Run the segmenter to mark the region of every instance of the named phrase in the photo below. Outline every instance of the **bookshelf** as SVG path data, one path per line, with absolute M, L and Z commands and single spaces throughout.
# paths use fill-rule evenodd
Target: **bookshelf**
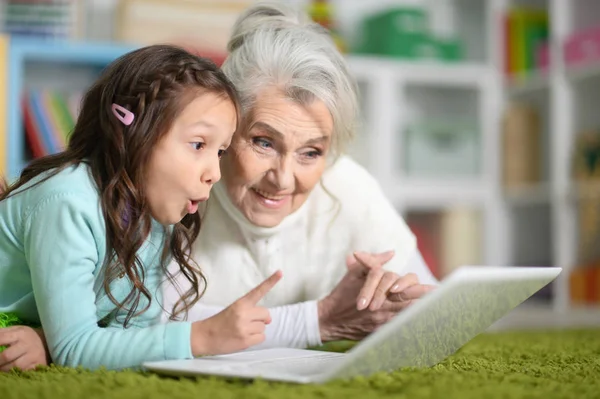
M 448 273 L 462 261 L 473 264 L 507 264 L 502 247 L 500 224 L 503 220 L 500 214 L 501 202 L 498 185 L 497 146 L 498 93 L 500 89 L 494 68 L 489 60 L 491 33 L 486 27 L 492 19 L 487 2 L 468 0 L 445 1 L 428 1 L 385 4 L 389 6 L 423 7 L 427 10 L 430 33 L 439 32 L 433 20 L 448 19 L 453 25 L 444 30 L 449 37 L 460 38 L 463 48 L 463 59 L 443 62 L 430 59 L 401 59 L 393 57 L 351 54 L 347 57 L 350 67 L 358 81 L 361 93 L 363 121 L 360 133 L 350 152 L 378 179 L 384 191 L 411 226 L 423 231 L 427 230 L 452 231 L 446 225 L 454 224 L 456 228 L 469 236 L 474 244 L 455 249 L 440 249 L 450 261 L 428 262 L 439 278 Z M 446 130 L 458 133 L 462 138 L 446 144 L 454 147 L 454 157 L 447 151 L 414 153 L 431 147 L 432 141 L 444 145 Z M 359 19 L 356 15 L 369 12 L 365 3 L 352 3 L 360 12 L 343 7 L 341 2 L 336 2 L 340 14 L 353 15 L 356 20 L 346 26 L 347 31 L 354 30 Z M 426 259 L 443 258 L 430 254 L 423 254 Z M 373 5 L 373 11 L 378 12 L 383 8 Z M 426 163 L 437 164 L 430 168 Z
M 591 59 L 575 66 L 569 59 L 567 43 L 583 31 L 600 26 L 600 5 L 597 1 L 583 0 L 507 1 L 497 1 L 499 9 L 505 10 L 513 6 L 535 7 L 548 13 L 550 39 L 548 49 L 549 67 L 534 70 L 517 84 L 504 85 L 503 100 L 507 102 L 519 101 L 534 108 L 540 116 L 544 156 L 541 179 L 520 190 L 522 199 L 533 201 L 534 205 L 528 207 L 530 213 L 536 213 L 541 220 L 537 234 L 547 236 L 537 250 L 545 250 L 549 259 L 555 265 L 563 267 L 564 271 L 555 283 L 551 304 L 555 316 L 566 318 L 568 314 L 580 314 L 600 320 L 597 313 L 600 308 L 600 269 L 596 266 L 595 273 L 579 275 L 585 270 L 582 266 L 587 262 L 580 246 L 583 239 L 580 215 L 585 204 L 577 193 L 581 191 L 573 177 L 574 163 L 576 159 L 575 146 L 581 134 L 587 131 L 597 131 L 600 127 L 600 119 L 591 104 L 600 100 L 600 75 L 599 71 L 600 59 Z M 510 223 L 517 229 L 524 229 L 528 219 L 519 219 L 517 213 L 513 213 Z M 506 196 L 507 205 L 514 210 L 520 206 L 512 197 Z M 508 240 L 514 257 L 517 242 Z M 584 287 L 575 285 L 574 280 L 587 280 Z M 591 40 L 588 45 L 595 45 Z
M 406 217 L 455 209 L 473 209 L 478 211 L 481 224 L 481 265 L 560 266 L 564 271 L 548 291 L 528 302 L 510 317 L 514 325 L 534 325 L 563 326 L 600 324 L 600 274 L 581 276 L 580 231 L 581 218 L 579 212 L 584 199 L 600 201 L 600 184 L 576 182 L 572 176 L 575 143 L 582 132 L 600 130 L 600 114 L 596 109 L 600 99 L 600 59 L 574 66 L 565 61 L 565 43 L 582 29 L 600 26 L 600 3 L 594 0 L 441 0 L 387 2 L 385 6 L 405 5 L 423 7 L 434 12 L 444 9 L 447 24 L 454 25 L 453 32 L 478 37 L 466 42 L 466 58 L 461 62 L 452 64 L 349 55 L 348 60 L 359 82 L 364 117 L 362 131 L 350 152 L 375 175 L 390 198 Z M 414 177 L 404 167 L 406 135 L 405 128 L 415 116 L 433 117 L 444 106 L 456 113 L 465 113 L 465 109 L 453 101 L 471 108 L 479 123 L 478 135 L 481 160 L 479 173 L 469 177 L 436 176 Z M 511 102 L 525 103 L 539 113 L 539 178 L 506 188 L 504 181 L 503 120 Z M 516 79 L 506 76 L 506 15 L 513 7 L 533 8 L 547 12 L 549 45 L 547 51 L 550 65 L 543 67 L 532 58 L 526 71 Z M 339 2 L 335 2 L 341 15 L 353 16 L 353 24 L 341 21 L 349 32 L 356 26 L 357 15 L 368 13 L 367 4 L 356 5 L 355 10 L 342 10 Z M 595 299 L 583 299 L 577 290 L 595 290 Z
M 7 121 L 6 134 L 2 135 L 6 140 L 6 174 L 8 181 L 17 178 L 27 161 L 26 141 L 24 132 L 22 106 L 21 108 L 23 90 L 32 87 L 71 90 L 84 90 L 91 83 L 100 70 L 115 59 L 134 48 L 126 45 L 107 43 L 99 43 L 11 37 L 5 39 L 8 48 L 5 67 L 9 78 L 7 87 L 6 100 L 8 107 L 0 107 L 7 110 Z
M 370 2 L 359 0 L 333 0 L 343 37 L 357 36 L 357 22 L 369 12 L 388 6 L 404 5 L 425 7 L 437 23 L 437 33 L 458 35 L 464 43 L 464 60 L 452 63 L 398 59 L 349 54 L 348 61 L 359 82 L 364 123 L 350 152 L 377 178 L 388 196 L 407 218 L 456 210 L 459 220 L 467 209 L 476 212 L 479 226 L 477 240 L 480 250 L 476 257 L 480 265 L 552 265 L 564 267 L 564 271 L 549 294 L 515 314 L 515 324 L 557 325 L 600 324 L 600 305 L 586 305 L 573 300 L 575 289 L 570 280 L 580 271 L 578 250 L 579 206 L 585 198 L 600 198 L 600 185 L 577 182 L 572 177 L 573 148 L 579 132 L 592 128 L 600 129 L 600 113 L 593 107 L 600 102 L 600 61 L 573 66 L 564 62 L 564 44 L 579 29 L 592 26 L 600 21 L 600 3 L 596 0 L 397 0 Z M 10 40 L 9 72 L 12 83 L 7 96 L 8 114 L 6 166 L 10 177 L 14 179 L 25 163 L 20 107 L 12 105 L 23 87 L 28 85 L 65 84 L 80 87 L 100 68 L 130 48 L 119 45 L 95 43 L 53 43 L 23 40 Z M 408 136 L 407 129 L 416 121 L 444 117 L 444 109 L 451 109 L 453 114 L 465 115 L 476 124 L 477 151 L 479 155 L 477 172 L 461 176 L 425 176 L 408 173 L 406 148 Z M 541 177 L 536 181 L 507 189 L 503 183 L 502 118 L 511 101 L 522 101 L 530 105 L 540 113 L 541 135 Z M 518 80 L 507 78 L 505 68 L 505 15 L 512 6 L 535 7 L 549 12 L 549 67 L 544 70 L 530 70 Z M 474 235 L 471 223 L 463 223 L 466 232 Z M 286 0 L 300 6 L 306 5 L 306 0 Z M 75 68 L 66 72 L 61 66 Z

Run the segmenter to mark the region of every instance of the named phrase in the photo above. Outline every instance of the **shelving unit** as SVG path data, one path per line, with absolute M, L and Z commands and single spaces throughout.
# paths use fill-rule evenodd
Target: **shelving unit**
M 27 87 L 58 87 L 69 90 L 83 90 L 89 86 L 100 70 L 115 59 L 127 52 L 132 50 L 134 46 L 119 45 L 107 43 L 96 43 L 17 38 L 11 38 L 8 42 L 7 70 L 9 77 L 8 81 L 7 102 L 8 106 L 6 142 L 7 141 L 6 177 L 10 180 L 16 179 L 27 162 L 22 110 L 20 106 L 23 89 Z
M 537 322 L 541 316 L 547 325 L 600 324 L 600 305 L 581 308 L 570 302 L 570 274 L 577 266 L 577 201 L 584 196 L 600 195 L 599 187 L 579 187 L 571 178 L 574 139 L 579 130 L 594 127 L 600 130 L 600 113 L 596 110 L 600 101 L 600 63 L 571 69 L 563 63 L 562 45 L 574 29 L 600 23 L 600 3 L 595 0 L 443 0 L 444 7 L 452 7 L 451 15 L 458 33 L 478 36 L 467 43 L 467 61 L 457 64 L 439 64 L 431 62 L 413 62 L 371 57 L 348 56 L 350 65 L 359 82 L 363 104 L 364 125 L 355 146 L 350 150 L 378 179 L 386 193 L 402 213 L 427 212 L 466 207 L 479 210 L 482 217 L 483 255 L 481 261 L 482 265 L 552 265 L 562 267 L 564 271 L 552 286 L 551 293 L 521 307 L 525 313 L 513 317 L 518 325 L 531 314 Z M 481 172 L 476 176 L 458 178 L 442 177 L 424 178 L 411 176 L 400 166 L 404 163 L 402 147 L 405 137 L 404 130 L 416 113 L 427 116 L 444 106 L 456 113 L 464 113 L 464 107 L 472 107 L 480 124 Z M 516 83 L 508 83 L 503 70 L 504 32 L 503 15 L 514 5 L 545 7 L 550 13 L 551 68 L 544 72 L 536 72 Z M 502 118 L 508 102 L 517 100 L 530 104 L 541 112 L 542 176 L 540 182 L 507 190 L 502 184 Z M 420 3 L 431 10 L 440 4 L 437 0 L 424 0 Z M 441 94 L 424 101 L 418 99 L 437 91 Z M 444 91 L 457 94 L 444 97 Z
M 500 240 L 498 236 L 500 198 L 495 193 L 498 172 L 495 159 L 497 134 L 497 108 L 495 104 L 498 88 L 494 68 L 486 61 L 489 54 L 489 32 L 483 28 L 490 17 L 486 2 L 467 0 L 452 2 L 443 0 L 445 12 L 457 25 L 456 34 L 462 38 L 465 45 L 465 62 L 442 64 L 434 61 L 401 61 L 393 58 L 369 57 L 350 55 L 347 60 L 359 83 L 363 105 L 364 125 L 351 153 L 377 177 L 386 193 L 402 214 L 429 213 L 454 209 L 470 209 L 480 215 L 483 241 L 482 257 L 477 263 L 488 264 L 503 264 L 503 251 L 497 244 Z M 478 157 L 478 170 L 456 178 L 445 174 L 416 175 L 407 171 L 407 130 L 413 123 L 436 118 L 443 121 L 458 117 L 476 124 L 478 154 L 493 154 Z M 435 1 L 429 3 L 431 11 L 441 4 Z
M 360 133 L 350 151 L 379 181 L 383 189 L 402 214 L 441 212 L 450 209 L 471 209 L 478 213 L 481 221 L 481 265 L 553 265 L 563 267 L 564 271 L 552 288 L 550 299 L 542 298 L 523 307 L 523 312 L 512 316 L 520 326 L 525 320 L 538 325 L 600 324 L 600 307 L 581 308 L 571 304 L 569 278 L 578 263 L 578 226 L 577 203 L 583 198 L 595 198 L 600 186 L 582 186 L 571 179 L 572 150 L 577 131 L 591 127 L 600 127 L 600 64 L 570 68 L 563 62 L 562 45 L 575 29 L 600 23 L 600 2 L 596 0 L 409 0 L 403 2 L 426 7 L 443 27 L 439 30 L 456 34 L 465 42 L 465 62 L 444 64 L 349 55 L 348 62 L 360 85 L 364 121 Z M 10 77 L 7 104 L 18 104 L 20 91 L 29 85 L 53 84 L 58 80 L 77 88 L 85 86 L 98 70 L 132 47 L 111 44 L 57 43 L 10 39 L 7 71 Z M 478 173 L 458 178 L 446 176 L 414 176 L 406 171 L 406 129 L 417 119 L 445 116 L 451 115 L 467 116 L 477 124 L 480 165 Z M 536 183 L 506 190 L 502 182 L 502 118 L 508 102 L 516 100 L 523 101 L 539 109 L 542 122 L 543 157 L 542 180 Z M 504 77 L 504 14 L 513 5 L 544 7 L 550 12 L 551 68 L 545 72 L 536 72 L 514 84 Z M 16 178 L 26 161 L 20 107 L 9 106 L 7 134 L 7 169 L 9 178 Z M 345 27 L 347 32 L 355 34 L 356 21 L 377 4 L 360 0 L 334 0 L 337 14 L 354 22 Z M 298 5 L 304 0 L 286 0 Z
M 597 64 L 571 70 L 564 61 L 563 46 L 567 39 L 574 31 L 600 22 L 600 8 L 596 2 L 585 0 L 569 1 L 557 0 L 535 2 L 515 1 L 500 1 L 501 7 L 506 8 L 514 4 L 543 6 L 549 11 L 550 17 L 551 47 L 550 46 L 551 67 L 547 74 L 534 76 L 523 86 L 538 89 L 526 92 L 508 88 L 505 92 L 507 102 L 518 97 L 525 97 L 538 108 L 543 116 L 543 123 L 545 132 L 547 161 L 545 166 L 547 181 L 529 189 L 531 193 L 530 198 L 538 197 L 543 200 L 538 202 L 534 208 L 538 214 L 546 212 L 545 223 L 541 223 L 540 232 L 549 229 L 548 245 L 549 257 L 554 265 L 563 267 L 564 271 L 554 285 L 554 291 L 551 304 L 556 317 L 563 317 L 577 307 L 570 302 L 570 275 L 579 262 L 577 251 L 577 213 L 575 203 L 568 199 L 573 187 L 572 174 L 573 150 L 577 132 L 586 127 L 600 127 L 600 119 L 593 120 L 597 112 L 589 108 L 584 110 L 581 102 L 577 105 L 577 98 L 583 95 L 590 99 L 591 79 L 600 78 Z M 600 323 L 600 314 L 597 306 L 586 314 Z M 586 83 L 577 87 L 578 82 L 585 79 Z M 515 217 L 511 222 L 518 223 Z

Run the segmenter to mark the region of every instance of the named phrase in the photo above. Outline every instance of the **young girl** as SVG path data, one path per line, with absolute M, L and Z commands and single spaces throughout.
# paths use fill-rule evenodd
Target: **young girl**
M 33 161 L 23 172 L 19 180 L 0 196 L 0 313 L 13 313 L 26 323 L 41 324 L 52 360 L 59 365 L 114 369 L 137 366 L 146 361 L 183 358 L 241 350 L 262 341 L 265 324 L 270 321 L 268 310 L 254 306 L 281 276 L 277 272 L 253 291 L 216 316 L 203 322 L 159 324 L 162 309 L 159 285 L 169 276 L 165 265 L 173 258 L 192 287 L 173 308 L 174 315 L 183 313 L 199 299 L 198 287 L 204 278 L 188 255 L 189 246 L 195 239 L 200 228 L 199 203 L 207 199 L 212 185 L 220 179 L 219 160 L 229 145 L 238 120 L 238 101 L 234 87 L 213 63 L 171 46 L 157 45 L 133 51 L 112 63 L 84 97 L 81 111 L 67 148 L 64 152 Z M 0 345 L 7 345 L 0 358 L 3 371 L 19 365 L 19 359 L 27 350 L 11 340 L 11 329 L 1 330 Z

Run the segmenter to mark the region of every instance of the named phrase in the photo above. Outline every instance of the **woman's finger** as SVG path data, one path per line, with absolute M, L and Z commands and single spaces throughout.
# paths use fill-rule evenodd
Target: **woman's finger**
M 361 311 L 367 308 L 371 302 L 375 293 L 375 291 L 379 284 L 381 279 L 384 275 L 384 271 L 379 268 L 370 271 L 367 276 L 364 284 L 359 293 L 357 300 L 357 310 Z
M 378 310 L 386 299 L 388 294 L 391 287 L 395 284 L 399 277 L 397 274 L 390 272 L 385 272 L 382 277 L 379 283 L 375 289 L 373 298 L 370 304 L 369 308 L 372 312 Z
M 380 268 L 394 256 L 395 252 L 393 251 L 388 251 L 381 253 L 375 253 L 375 254 L 357 251 L 350 255 L 346 259 L 346 264 L 349 271 L 359 272 L 363 277 L 368 275 L 369 272 L 373 269 Z
M 395 251 L 391 250 L 386 252 L 378 253 L 369 253 L 365 252 L 357 251 L 353 253 L 354 257 L 361 263 L 365 265 L 371 269 L 374 268 L 380 267 L 391 260 L 395 254 Z
M 395 251 L 394 250 L 390 250 L 385 252 L 372 254 L 372 255 L 374 259 L 378 264 L 382 266 L 383 265 L 390 261 L 394 256 L 395 255 Z
M 355 267 L 361 270 L 366 277 L 371 271 L 379 269 L 382 267 L 382 263 L 377 260 L 377 257 L 372 254 L 361 252 L 355 252 L 353 255 L 356 260 Z
M 409 287 L 414 285 L 419 284 L 418 277 L 413 273 L 409 273 L 397 279 L 397 280 L 390 290 L 391 293 L 397 293 L 405 290 Z
M 380 311 L 386 311 L 393 312 L 394 314 L 398 313 L 408 307 L 412 305 L 418 301 L 418 299 L 415 299 L 411 300 L 401 301 L 395 302 L 387 300 L 383 303 L 380 309 Z
M 388 299 L 393 302 L 399 302 L 408 301 L 416 299 L 419 299 L 426 294 L 430 292 L 436 288 L 436 286 L 431 285 L 415 284 L 399 292 L 388 295 Z

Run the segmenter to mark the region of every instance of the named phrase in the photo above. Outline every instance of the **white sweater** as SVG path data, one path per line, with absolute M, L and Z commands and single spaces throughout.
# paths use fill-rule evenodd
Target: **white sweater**
M 346 272 L 345 258 L 354 251 L 379 252 L 395 249 L 395 257 L 385 265 L 385 269 L 401 274 L 416 272 L 423 284 L 436 282 L 418 254 L 415 237 L 392 205 L 386 198 L 375 179 L 363 168 L 348 157 L 342 157 L 323 175 L 322 184 L 318 184 L 303 205 L 275 228 L 263 228 L 252 225 L 231 202 L 222 183 L 215 184 L 205 210 L 200 234 L 193 248 L 193 257 L 207 278 L 207 289 L 201 300 L 188 314 L 188 320 L 201 320 L 218 312 L 252 289 L 278 269 L 283 270 L 283 278 L 263 299 L 259 305 L 270 307 L 273 321 L 267 328 L 267 339 L 260 347 L 286 346 L 291 347 L 304 347 L 320 344 L 316 301 L 329 294 Z M 179 295 L 175 287 L 169 284 L 164 291 L 164 309 L 171 310 Z M 178 278 L 179 292 L 184 292 L 189 287 L 183 279 Z M 170 270 L 177 270 L 173 263 Z

